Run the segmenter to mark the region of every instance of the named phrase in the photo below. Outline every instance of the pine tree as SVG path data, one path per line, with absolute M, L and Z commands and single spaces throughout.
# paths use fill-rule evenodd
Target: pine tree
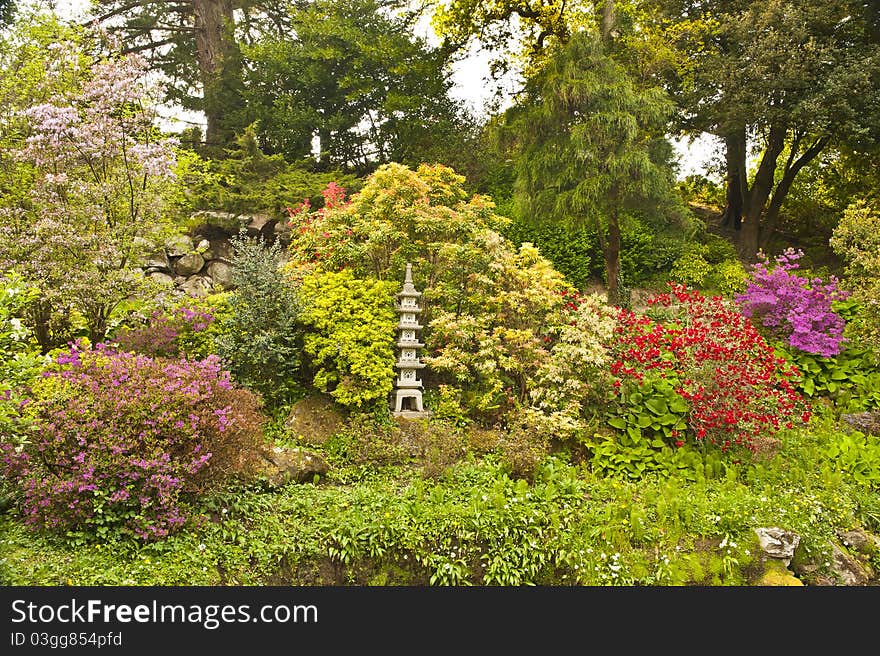
M 637 89 L 623 68 L 604 52 L 600 38 L 588 32 L 577 33 L 526 85 L 524 101 L 508 111 L 504 130 L 515 153 L 514 162 L 517 173 L 516 191 L 520 213 L 528 220 L 561 222 L 595 226 L 605 262 L 609 300 L 619 302 L 621 227 L 622 214 L 629 209 L 647 210 L 647 214 L 674 208 L 672 149 L 662 134 L 673 108 L 662 89 Z

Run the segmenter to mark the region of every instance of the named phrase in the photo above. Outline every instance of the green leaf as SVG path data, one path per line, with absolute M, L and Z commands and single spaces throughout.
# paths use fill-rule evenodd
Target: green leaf
M 679 421 L 679 417 L 673 414 L 669 413 L 664 415 L 659 418 L 659 422 L 661 425 L 672 426 L 676 425 Z
M 626 429 L 627 423 L 623 418 L 619 417 L 613 417 L 609 418 L 607 423 L 618 430 L 622 430 Z
M 662 399 L 648 399 L 645 403 L 646 407 L 650 410 L 657 415 L 663 415 L 667 414 L 668 410 L 666 402 Z
M 813 395 L 815 391 L 815 386 L 814 382 L 812 378 L 807 378 L 804 382 L 803 388 L 805 393 L 809 396 Z

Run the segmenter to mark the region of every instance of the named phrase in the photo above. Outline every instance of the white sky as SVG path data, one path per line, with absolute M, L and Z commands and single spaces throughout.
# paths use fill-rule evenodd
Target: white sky
M 463 102 L 473 111 L 479 114 L 494 92 L 494 86 L 489 77 L 489 53 L 473 46 L 467 55 L 454 65 L 453 80 L 454 86 L 452 92 L 453 97 Z M 717 146 L 714 140 L 709 135 L 692 141 L 687 139 L 672 139 L 679 161 L 679 177 L 697 173 L 705 174 L 708 164 L 717 151 Z M 89 6 L 89 0 L 57 0 L 56 7 L 61 16 L 77 17 L 81 16 Z M 426 18 L 417 29 L 431 43 L 437 42 Z M 180 112 L 166 111 L 167 129 L 179 129 L 187 126 L 184 122 L 175 124 L 173 117 Z M 182 117 L 189 121 L 199 121 L 199 115 Z

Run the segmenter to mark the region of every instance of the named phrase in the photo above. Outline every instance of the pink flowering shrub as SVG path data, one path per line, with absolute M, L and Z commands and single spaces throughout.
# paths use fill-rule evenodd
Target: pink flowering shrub
M 805 352 L 830 357 L 840 353 L 845 325 L 844 319 L 832 310 L 832 302 L 845 299 L 849 294 L 837 288 L 837 278 L 832 276 L 826 284 L 820 278 L 808 279 L 792 272 L 798 268 L 797 260 L 803 256 L 803 252 L 789 249 L 775 258 L 775 266 L 771 266 L 764 253 L 759 253 L 760 261 L 752 266 L 751 279 L 745 292 L 736 297 L 744 315 L 758 322 L 776 337 L 786 340 L 788 345 Z
M 35 528 L 94 532 L 100 539 L 115 529 L 144 540 L 162 539 L 186 522 L 185 495 L 209 491 L 234 477 L 250 473 L 262 446 L 262 416 L 259 411 L 259 397 L 246 390 L 234 388 L 216 356 L 200 361 L 154 359 L 100 345 L 93 350 L 76 345 L 58 355 L 53 365 L 33 387 L 31 399 L 22 409 L 33 421 L 34 431 L 24 449 L 0 440 L 1 470 L 18 484 L 22 494 L 22 510 L 25 521 Z
M 113 335 L 112 342 L 118 349 L 154 357 L 165 357 L 176 358 L 184 356 L 190 359 L 201 359 L 216 352 L 215 338 L 222 333 L 221 321 L 229 315 L 229 307 L 225 295 L 214 295 L 206 299 L 186 299 L 181 303 L 167 310 L 155 310 L 146 321 L 140 324 L 122 327 Z

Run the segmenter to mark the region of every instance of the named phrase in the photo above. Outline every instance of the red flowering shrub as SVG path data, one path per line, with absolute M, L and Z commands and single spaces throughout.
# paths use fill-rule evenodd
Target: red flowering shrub
M 681 409 L 687 429 L 675 432 L 676 445 L 681 446 L 687 436 L 719 444 L 724 451 L 738 445 L 755 451 L 784 425 L 790 427 L 795 419 L 809 421 L 809 409 L 791 381 L 799 372 L 782 358 L 775 357 L 773 349 L 738 310 L 720 297 L 707 298 L 680 285 L 671 285 L 671 292 L 648 299 L 650 310 L 645 316 L 626 310 L 620 310 L 611 370 L 622 399 L 631 399 L 645 379 L 670 381 L 676 395 L 688 404 Z
M 0 466 L 6 475 L 17 481 L 23 496 L 24 521 L 36 528 L 92 531 L 100 537 L 116 528 L 145 540 L 160 539 L 182 526 L 186 518 L 181 502 L 184 494 L 207 491 L 240 474 L 246 474 L 262 445 L 262 416 L 259 411 L 259 397 L 246 390 L 234 388 L 215 355 L 200 361 L 154 359 L 100 345 L 94 351 L 76 346 L 58 356 L 55 363 L 33 387 L 31 401 L 21 410 L 31 417 L 35 431 L 23 449 L 0 440 Z

